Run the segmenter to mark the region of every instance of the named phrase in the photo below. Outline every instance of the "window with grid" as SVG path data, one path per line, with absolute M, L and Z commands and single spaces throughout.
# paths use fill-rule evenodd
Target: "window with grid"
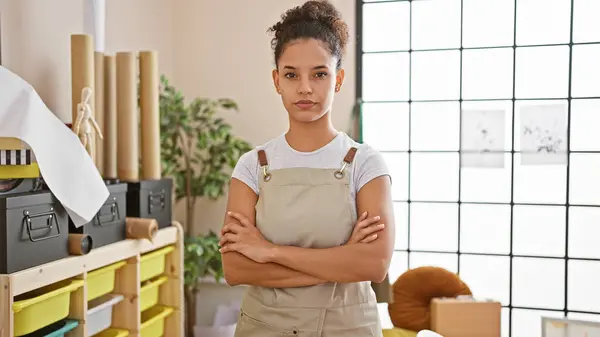
M 541 316 L 587 318 L 600 319 L 600 126 L 600 0 L 403 0 L 375 1 L 357 0 L 357 96 L 361 103 L 361 139 L 382 152 L 393 175 L 393 195 L 397 234 L 390 274 L 392 281 L 409 268 L 427 265 L 439 266 L 460 274 L 477 296 L 499 300 L 503 304 L 502 337 L 533 337 L 541 335 Z

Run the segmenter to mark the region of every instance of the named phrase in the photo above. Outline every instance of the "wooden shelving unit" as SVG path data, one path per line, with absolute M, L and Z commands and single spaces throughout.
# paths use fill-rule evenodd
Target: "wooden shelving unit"
M 126 265 L 117 270 L 114 293 L 123 295 L 124 299 L 114 307 L 112 327 L 129 331 L 129 337 L 140 337 L 141 320 L 140 305 L 140 258 L 142 254 L 171 245 L 175 249 L 166 255 L 165 275 L 168 276 L 168 281 L 160 287 L 159 305 L 171 307 L 175 310 L 165 319 L 165 337 L 183 337 L 184 300 L 183 281 L 183 229 L 179 223 L 174 222 L 172 226 L 159 230 L 154 241 L 129 239 L 92 250 L 88 255 L 73 256 L 9 275 L 0 275 L 0 337 L 14 337 L 14 324 L 13 299 L 19 295 L 66 279 L 80 279 L 84 281 L 84 286 L 71 293 L 69 318 L 80 321 L 78 327 L 74 330 L 67 333 L 67 337 L 89 337 L 86 327 L 87 307 L 87 272 L 124 260 Z

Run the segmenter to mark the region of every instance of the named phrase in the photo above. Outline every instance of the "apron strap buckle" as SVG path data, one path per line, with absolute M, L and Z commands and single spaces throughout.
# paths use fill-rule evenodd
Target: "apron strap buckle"
M 345 156 L 341 167 L 339 170 L 335 171 L 334 176 L 338 179 L 342 179 L 344 176 L 346 167 L 351 164 L 354 159 L 355 155 L 356 155 L 357 149 L 356 147 L 351 147 Z
M 266 183 L 267 182 L 271 179 L 271 175 L 268 171 L 268 166 L 262 166 L 263 172 L 263 179 Z
M 261 149 L 261 150 L 258 151 L 258 157 L 259 163 L 263 171 L 263 178 L 265 182 L 267 182 L 271 179 L 271 175 L 268 171 L 268 163 L 265 151 Z

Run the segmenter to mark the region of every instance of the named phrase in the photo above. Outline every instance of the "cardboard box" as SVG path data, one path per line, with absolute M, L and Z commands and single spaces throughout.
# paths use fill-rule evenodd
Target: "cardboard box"
M 22 149 L 26 148 L 25 144 L 19 139 L 18 138 L 8 137 L 0 137 L 0 149 L 9 150 L 13 150 Z
M 501 303 L 493 301 L 481 301 L 471 298 L 434 298 L 430 304 L 431 315 L 430 318 L 431 329 L 445 337 L 501 337 Z

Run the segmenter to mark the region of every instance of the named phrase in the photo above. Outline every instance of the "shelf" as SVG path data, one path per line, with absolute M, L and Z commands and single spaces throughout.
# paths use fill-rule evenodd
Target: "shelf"
M 130 333 L 130 337 L 139 336 L 141 316 L 139 308 L 140 282 L 140 255 L 172 244 L 175 249 L 166 255 L 165 275 L 169 278 L 167 282 L 161 286 L 159 304 L 174 309 L 165 322 L 165 336 L 174 337 L 183 336 L 183 230 L 179 223 L 174 222 L 172 226 L 159 230 L 153 241 L 129 239 L 92 250 L 88 255 L 73 256 L 15 273 L 6 275 L 0 275 L 0 337 L 13 337 L 14 322 L 13 311 L 13 297 L 68 279 L 82 279 L 85 285 L 71 294 L 69 318 L 80 321 L 78 327 L 66 335 L 70 337 L 87 337 L 85 318 L 87 314 L 87 287 L 86 280 L 88 272 L 121 261 L 127 262 L 117 270 L 114 293 L 123 295 L 125 299 L 115 307 L 113 319 L 113 328 L 127 329 Z

